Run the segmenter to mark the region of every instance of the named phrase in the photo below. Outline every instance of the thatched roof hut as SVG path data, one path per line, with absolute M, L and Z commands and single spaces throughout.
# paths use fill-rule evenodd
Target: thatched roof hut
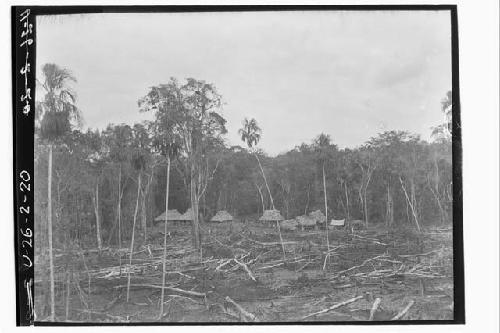
M 310 212 L 309 215 L 312 219 L 313 217 L 317 223 L 321 223 L 321 224 L 326 222 L 326 218 L 324 214 L 320 211 L 322 210 L 315 210 L 317 211 Z
M 194 219 L 193 211 L 192 208 L 189 208 L 186 212 L 179 217 L 179 221 L 193 221 Z
M 278 221 L 283 221 L 284 219 L 283 217 L 278 210 L 265 210 L 263 214 L 259 219 L 259 221 L 267 222 Z
M 316 219 L 307 215 L 297 216 L 296 219 L 297 221 L 300 226 L 308 226 L 308 227 L 312 226 L 316 226 Z
M 227 211 L 223 210 L 219 211 L 218 211 L 215 216 L 212 217 L 210 221 L 213 222 L 229 222 L 233 220 L 233 218 Z
M 176 221 L 180 220 L 181 214 L 175 209 L 171 209 L 173 210 L 168 210 L 168 217 L 167 215 L 168 221 Z M 156 223 L 165 221 L 165 212 L 163 212 L 163 213 L 154 219 L 154 220 Z
M 297 220 L 293 219 L 289 220 L 285 220 L 280 222 L 280 227 L 284 230 L 286 230 L 293 231 L 297 229 L 298 224 Z
M 346 219 L 337 220 L 333 219 L 332 219 L 330 223 L 330 226 L 345 226 L 345 223 Z

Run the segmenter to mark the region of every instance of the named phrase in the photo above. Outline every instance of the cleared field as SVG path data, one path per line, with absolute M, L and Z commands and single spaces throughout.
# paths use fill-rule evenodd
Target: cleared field
M 397 230 L 389 231 L 378 228 L 349 232 L 342 230 L 329 230 L 330 252 L 327 251 L 325 230 L 283 232 L 284 254 L 277 230 L 256 221 L 244 223 L 238 222 L 216 225 L 206 224 L 203 230 L 203 250 L 201 255 L 191 247 L 190 229 L 183 227 L 172 229 L 168 238 L 167 253 L 165 315 L 159 320 L 159 302 L 161 290 L 162 260 L 161 233 L 146 244 L 138 245 L 133 255 L 132 265 L 128 265 L 128 249 L 107 248 L 99 254 L 96 250 L 75 249 L 56 252 L 56 316 L 59 321 L 128 322 L 160 321 L 171 322 L 216 322 L 239 321 L 257 322 L 304 321 L 353 321 L 409 319 L 414 320 L 453 319 L 453 297 L 452 242 L 450 229 L 431 229 L 419 233 L 409 230 Z M 48 319 L 48 289 L 44 261 L 45 257 L 40 255 L 37 263 L 35 309 L 39 322 Z M 125 300 L 128 273 L 131 278 L 129 303 Z

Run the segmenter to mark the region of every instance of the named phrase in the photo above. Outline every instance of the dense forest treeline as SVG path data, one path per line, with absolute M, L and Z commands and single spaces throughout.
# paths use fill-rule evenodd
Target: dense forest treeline
M 226 121 L 219 112 L 222 98 L 212 84 L 193 79 L 181 82 L 171 78 L 167 83 L 145 89 L 143 97 L 138 96 L 138 112 L 152 112 L 155 120 L 132 124 L 110 124 L 103 130 L 82 131 L 78 125 L 81 121 L 75 93 L 68 86 L 75 79 L 69 71 L 52 64 L 44 65 L 39 89 L 44 92 L 37 105 L 35 148 L 35 175 L 37 244 L 46 244 L 51 236 L 56 248 L 76 243 L 83 247 L 126 246 L 125 240 L 131 239 L 134 229 L 136 240 L 147 241 L 154 218 L 165 211 L 167 180 L 169 208 L 183 212 L 191 206 L 197 213 L 193 233 L 219 210 L 223 209 L 242 219 L 255 217 L 274 206 L 287 219 L 318 209 L 324 210 L 325 187 L 329 218 L 363 219 L 367 224 L 417 227 L 452 223 L 452 162 L 451 141 L 444 124 L 435 128 L 432 142 L 423 141 L 416 135 L 403 131 L 388 131 L 378 134 L 359 147 L 342 149 L 335 145 L 335 139 L 323 133 L 285 153 L 272 157 L 257 147 L 261 130 L 254 119 L 245 119 L 240 135 L 245 143 L 240 146 L 228 146 L 225 140 Z M 449 92 L 443 101 L 442 111 L 447 113 L 452 103 Z

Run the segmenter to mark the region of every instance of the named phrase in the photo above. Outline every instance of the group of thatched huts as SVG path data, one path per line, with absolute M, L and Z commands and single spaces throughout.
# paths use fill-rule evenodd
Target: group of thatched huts
M 168 223 L 175 226 L 179 226 L 191 223 L 193 220 L 193 213 L 192 208 L 189 208 L 184 214 L 180 214 L 177 209 L 168 210 L 167 219 L 168 217 Z M 229 222 L 233 222 L 233 218 L 226 210 L 221 210 L 216 213 L 210 220 L 210 222 L 218 223 Z M 165 212 L 160 215 L 154 219 L 155 224 L 160 224 L 165 222 Z
M 299 229 L 303 230 L 312 228 L 317 229 L 319 225 L 324 225 L 326 221 L 325 215 L 319 210 L 315 210 L 306 215 L 297 216 L 293 219 L 285 220 L 278 209 L 272 209 L 270 210 L 265 210 L 259 220 L 260 222 L 274 224 L 278 223 L 283 230 L 293 231 Z M 193 219 L 193 212 L 190 207 L 186 212 L 182 214 L 177 211 L 179 210 L 173 209 L 168 211 L 168 223 L 174 226 L 180 226 L 190 224 Z M 219 223 L 228 223 L 233 221 L 233 216 L 224 210 L 219 210 L 208 222 Z M 156 225 L 165 221 L 165 212 L 154 219 Z
M 307 215 L 302 215 L 297 217 L 293 219 L 285 220 L 278 210 L 265 210 L 262 216 L 258 221 L 264 222 L 268 222 L 273 223 L 279 222 L 281 228 L 285 230 L 289 230 L 291 231 L 296 230 L 299 228 L 303 230 L 312 228 L 316 228 L 320 225 L 325 224 L 326 218 L 324 214 L 319 210 L 311 212 Z

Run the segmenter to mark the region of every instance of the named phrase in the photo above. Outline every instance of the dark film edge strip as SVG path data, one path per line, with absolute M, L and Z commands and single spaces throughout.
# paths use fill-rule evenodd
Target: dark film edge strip
M 12 29 L 12 60 L 13 66 L 12 70 L 13 88 L 13 139 L 14 147 L 13 151 L 14 173 L 14 210 L 15 226 L 14 233 L 15 255 L 16 292 L 16 326 L 28 326 L 33 324 L 34 320 L 34 200 L 33 192 L 34 150 L 35 78 L 35 15 L 28 7 L 12 7 L 11 11 Z
M 453 252 L 454 294 L 454 319 L 457 324 L 465 324 L 465 303 L 464 280 L 464 260 L 463 237 L 463 210 L 462 155 L 461 115 L 460 102 L 459 79 L 459 45 L 457 5 L 451 11 L 451 38 L 452 60 L 452 146 L 453 186 Z

